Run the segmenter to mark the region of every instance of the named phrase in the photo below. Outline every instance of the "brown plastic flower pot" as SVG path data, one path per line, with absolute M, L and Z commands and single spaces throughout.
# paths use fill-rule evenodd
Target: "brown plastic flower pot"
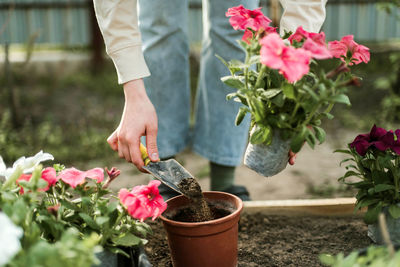
M 238 223 L 243 206 L 243 202 L 237 197 L 231 194 L 222 192 L 203 192 L 204 196 L 207 202 L 212 204 L 219 208 L 227 209 L 232 213 L 221 218 L 204 222 L 181 222 L 168 219 L 173 217 L 178 211 L 189 204 L 189 200 L 183 196 L 174 197 L 167 201 L 168 207 L 161 217 L 164 227 L 167 232 L 169 247 L 171 252 L 172 262 L 175 267 L 214 267 L 225 267 L 237 266 Z

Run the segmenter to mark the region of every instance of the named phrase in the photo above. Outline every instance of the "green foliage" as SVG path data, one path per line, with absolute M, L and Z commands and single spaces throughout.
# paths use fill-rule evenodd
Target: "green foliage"
M 343 160 L 340 164 L 346 163 L 346 173 L 338 179 L 341 182 L 357 189 L 358 191 L 356 198 L 357 199 L 355 211 L 368 206 L 368 209 L 364 216 L 364 221 L 368 224 L 376 223 L 379 212 L 384 208 L 388 208 L 391 215 L 394 219 L 400 217 L 400 211 L 397 205 L 400 201 L 400 156 L 389 149 L 383 152 L 375 148 L 369 148 L 365 156 L 358 155 L 355 149 L 350 147 L 345 150 L 336 150 L 335 152 L 343 153 L 350 156 L 350 157 Z M 359 181 L 347 181 L 351 177 L 356 177 Z
M 13 162 L 21 155 L 34 153 L 40 150 L 45 150 L 54 155 L 58 160 L 70 164 L 79 165 L 90 160 L 102 160 L 106 162 L 117 159 L 117 155 L 109 148 L 106 139 L 116 127 L 115 123 L 120 116 L 124 101 L 122 89 L 117 84 L 115 72 L 111 64 L 107 65 L 105 69 L 95 76 L 86 69 L 81 69 L 71 74 L 62 74 L 61 70 L 56 68 L 48 70 L 47 74 L 42 74 L 35 71 L 35 66 L 27 67 L 22 72 L 19 65 L 13 63 L 10 80 L 14 83 L 7 85 L 4 78 L 0 76 L 0 87 L 5 88 L 11 86 L 18 98 L 19 126 L 15 128 L 11 111 L 8 90 L 0 90 L 0 153 L 6 162 Z
M 129 257 L 121 248 L 143 245 L 147 242 L 144 238 L 152 229 L 146 224 L 136 220 L 131 217 L 116 197 L 112 197 L 112 192 L 104 187 L 112 181 L 110 177 L 105 181 L 100 183 L 93 181 L 86 182 L 74 188 L 60 180 L 46 191 L 41 189 L 47 187 L 47 182 L 41 178 L 42 172 L 42 166 L 40 165 L 35 168 L 29 181 L 17 180 L 22 172 L 21 168 L 16 168 L 6 182 L 0 181 L 0 210 L 6 214 L 15 224 L 23 229 L 24 233 L 21 243 L 22 249 L 9 266 L 91 266 L 95 261 L 94 252 L 99 251 L 99 246 L 116 253 L 120 253 Z M 55 164 L 54 168 L 57 173 L 64 169 L 63 165 Z
M 345 257 L 343 253 L 333 256 L 334 255 L 324 254 L 320 255 L 320 260 L 324 265 L 334 267 L 395 267 L 400 266 L 400 250 L 393 255 L 391 255 L 389 251 L 386 247 L 374 246 L 369 246 L 365 254 L 361 254 L 358 252 L 353 252 Z
M 327 74 L 316 61 L 311 62 L 311 71 L 301 79 L 293 84 L 288 82 L 277 70 L 270 69 L 260 63 L 260 45 L 257 40 L 253 40 L 249 43 L 239 42 L 246 54 L 246 60 L 242 62 L 235 59 L 228 62 L 217 56 L 229 70 L 231 75 L 220 78 L 225 84 L 236 89 L 236 91 L 227 95 L 227 99 L 241 102 L 244 106 L 239 109 L 236 119 L 236 125 L 240 124 L 247 113 L 251 113 L 252 124 L 257 126 L 250 132 L 250 143 L 255 144 L 271 144 L 274 130 L 280 129 L 283 139 L 291 139 L 291 148 L 292 152 L 298 152 L 306 141 L 313 149 L 317 143 L 324 143 L 326 134 L 321 125 L 321 120 L 325 118 L 330 119 L 334 117 L 330 112 L 335 103 L 350 105 L 350 100 L 346 94 L 347 88 L 355 78 L 350 72 L 342 71 L 344 66 L 334 62 L 334 69 Z

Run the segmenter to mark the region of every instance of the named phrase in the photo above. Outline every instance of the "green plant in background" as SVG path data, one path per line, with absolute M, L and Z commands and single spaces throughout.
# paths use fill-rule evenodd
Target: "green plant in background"
M 346 92 L 348 85 L 358 84 L 358 78 L 351 74 L 349 66 L 369 61 L 369 50 L 364 46 L 357 44 L 350 35 L 343 37 L 341 41 L 334 41 L 329 43 L 329 51 L 326 45 L 324 33 L 310 33 L 299 27 L 294 34 L 288 33 L 282 38 L 276 33 L 276 29 L 267 25 L 271 20 L 264 16 L 260 10 L 248 10 L 241 6 L 228 9 L 227 16 L 231 16 L 230 22 L 235 29 L 245 30 L 243 38 L 239 43 L 247 56 L 244 62 L 235 59 L 228 62 L 220 58 L 230 71 L 230 75 L 220 79 L 227 85 L 237 89 L 237 91 L 228 95 L 226 99 L 233 99 L 243 104 L 238 113 L 236 120 L 237 125 L 241 123 L 247 112 L 251 114 L 253 130 L 249 140 L 253 144 L 270 144 L 274 135 L 273 132 L 279 129 L 282 137 L 286 140 L 291 139 L 291 148 L 292 152 L 298 152 L 306 141 L 313 149 L 317 142 L 322 143 L 325 139 L 325 130 L 320 127 L 322 118 L 333 118 L 330 112 L 336 102 L 351 105 Z M 339 58 L 331 71 L 327 72 L 320 68 L 317 60 L 325 59 L 334 57 Z M 284 39 L 290 40 L 290 45 L 285 44 Z
M 117 169 L 106 170 L 108 177 L 104 182 L 104 171 L 100 168 L 96 168 L 86 171 L 80 171 L 74 168 L 65 169 L 64 165 L 56 164 L 51 167 L 43 168 L 40 162 L 54 159 L 49 153 L 38 152 L 35 156 L 27 158 L 22 157 L 15 162 L 12 167 L 7 168 L 0 156 L 0 209 L 23 233 L 22 237 L 18 234 L 19 230 L 15 230 L 17 237 L 21 238 L 20 249 L 18 253 L 7 266 L 55 266 L 54 262 L 57 258 L 44 258 L 45 253 L 53 253 L 57 255 L 67 249 L 71 249 L 64 256 L 60 256 L 61 266 L 89 266 L 97 260 L 92 254 L 98 250 L 98 245 L 114 253 L 119 253 L 129 257 L 125 250 L 145 244 L 147 242 L 144 238 L 152 229 L 142 221 L 148 217 L 156 218 L 165 210 L 166 205 L 158 194 L 157 186 L 152 186 L 151 196 L 154 200 L 157 196 L 159 202 L 155 203 L 146 193 L 129 194 L 129 199 L 121 199 L 114 197 L 107 187 L 120 173 Z M 140 211 L 140 217 L 135 217 L 136 213 Z M 140 186 L 144 189 L 148 191 L 146 186 Z M 68 263 L 62 265 L 63 260 Z M 35 263 L 39 265 L 30 265 Z
M 398 205 L 400 202 L 400 128 L 394 132 L 379 128 L 374 125 L 369 133 L 358 135 L 353 142 L 348 145 L 348 149 L 344 150 L 335 150 L 338 152 L 347 154 L 351 156 L 340 163 L 346 163 L 347 172 L 338 180 L 353 187 L 358 190 L 356 197 L 357 200 L 355 210 L 358 210 L 364 207 L 368 207 L 368 211 L 364 214 L 364 221 L 368 224 L 372 224 L 376 222 L 379 214 L 384 208 L 388 209 L 390 215 L 395 219 L 400 218 L 400 208 Z M 348 181 L 349 177 L 357 177 L 359 181 L 354 182 Z
M 361 256 L 359 252 L 353 252 L 346 257 L 342 252 L 335 256 L 331 255 L 325 254 L 320 255 L 320 261 L 327 266 L 336 267 L 392 267 L 396 267 L 400 266 L 400 250 L 393 255 L 392 255 L 387 247 L 377 246 L 369 246 L 365 254 Z

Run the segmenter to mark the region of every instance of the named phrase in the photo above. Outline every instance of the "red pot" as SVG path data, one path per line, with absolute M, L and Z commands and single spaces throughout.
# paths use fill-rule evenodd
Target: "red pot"
M 218 208 L 222 208 L 230 210 L 231 214 L 221 218 L 204 222 L 197 222 L 193 223 L 174 221 L 168 218 L 172 217 L 183 207 L 188 205 L 189 201 L 185 196 L 179 196 L 172 198 L 167 201 L 168 207 L 161 217 L 164 227 L 167 233 L 169 246 L 174 267 L 230 267 L 237 266 L 238 223 L 243 206 L 243 202 L 237 197 L 231 194 L 222 192 L 203 192 L 206 201 L 214 205 Z

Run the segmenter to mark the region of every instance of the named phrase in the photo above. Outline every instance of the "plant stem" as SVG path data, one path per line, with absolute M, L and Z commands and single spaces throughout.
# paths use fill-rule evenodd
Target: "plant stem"
M 261 64 L 261 66 L 258 77 L 257 78 L 255 85 L 255 89 L 260 88 L 261 84 L 261 82 L 262 82 L 267 69 L 267 66 L 263 64 Z

